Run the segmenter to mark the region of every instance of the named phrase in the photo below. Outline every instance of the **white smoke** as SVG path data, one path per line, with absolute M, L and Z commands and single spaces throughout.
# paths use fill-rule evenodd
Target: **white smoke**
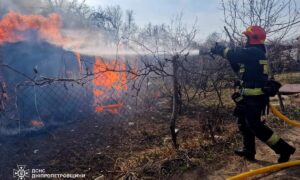
M 46 5 L 45 1 L 39 0 L 1 0 L 0 3 L 0 8 L 5 11 L 2 11 L 2 13 L 4 13 L 10 10 L 26 14 L 32 13 L 30 14 L 36 14 L 41 13 L 44 8 L 46 7 Z
M 125 53 L 125 51 L 122 42 L 117 40 L 119 38 L 113 35 L 106 32 L 97 28 L 92 28 L 92 26 L 87 18 L 77 14 L 68 9 L 71 7 L 76 9 L 76 5 L 73 7 L 72 5 L 72 1 L 66 0 L 49 1 L 43 0 L 0 0 L 0 18 L 2 18 L 10 11 L 14 11 L 24 15 L 34 14 L 35 15 L 41 15 L 46 16 L 51 13 L 58 13 L 61 18 L 61 33 L 69 40 L 61 44 L 57 44 L 55 45 L 61 46 L 65 49 L 71 51 L 87 55 L 98 56 L 108 55 L 125 54 L 130 54 L 135 53 L 127 49 Z M 54 41 L 49 43 L 55 44 Z M 80 0 L 79 2 L 77 5 L 80 5 Z
M 118 43 L 114 40 L 112 40 L 106 36 L 105 37 L 105 32 L 99 32 L 94 30 L 84 29 L 67 29 L 63 30 L 63 35 L 64 35 L 71 39 L 71 40 L 65 43 L 64 43 L 63 47 L 67 50 L 69 50 L 83 54 L 95 56 L 116 55 L 125 55 L 136 54 L 136 52 L 127 47 L 123 44 L 122 40 Z

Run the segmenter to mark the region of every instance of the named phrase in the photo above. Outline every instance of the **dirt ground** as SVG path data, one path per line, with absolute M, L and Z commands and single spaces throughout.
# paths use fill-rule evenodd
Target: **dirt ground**
M 109 114 L 85 119 L 78 122 L 40 132 L 11 137 L 0 137 L 0 180 L 8 180 L 13 179 L 13 169 L 17 169 L 17 165 L 25 165 L 29 169 L 44 169 L 48 173 L 71 173 L 86 174 L 86 179 L 189 179 L 223 179 L 249 170 L 276 163 L 277 157 L 268 147 L 261 143 L 257 143 L 257 162 L 251 163 L 233 155 L 233 151 L 240 143 L 237 127 L 233 117 L 224 115 L 230 110 L 224 110 L 225 114 L 219 113 L 219 117 L 208 109 L 196 108 L 181 116 L 177 125 L 180 130 L 178 138 L 180 148 L 176 151 L 172 146 L 169 131 L 169 112 L 160 111 L 155 113 L 149 112 L 131 117 L 112 118 Z M 297 152 L 292 156 L 292 160 L 300 159 L 299 151 L 300 147 L 300 130 L 285 125 L 279 120 L 270 121 L 271 127 L 297 148 Z M 274 173 L 264 175 L 260 178 L 255 179 L 300 179 L 300 167 L 298 166 Z M 296 112 L 298 105 L 294 105 L 290 112 Z M 214 134 L 210 133 L 211 125 L 215 127 Z M 209 124 L 209 122 L 217 122 L 217 124 Z M 213 113 L 213 117 L 207 116 Z
M 202 175 L 200 179 L 217 180 L 222 180 L 239 174 L 245 172 L 257 169 L 266 166 L 276 164 L 278 156 L 267 146 L 259 141 L 257 141 L 257 147 L 256 162 L 250 162 L 239 157 L 235 156 L 228 156 L 228 164 L 218 170 L 214 172 L 210 172 L 206 175 Z M 276 179 L 284 180 L 282 179 L 291 180 L 300 180 L 300 166 L 296 166 L 275 172 L 272 172 L 253 177 L 252 179 L 261 179 L 272 180 Z M 296 147 L 297 151 L 291 157 L 290 161 L 296 160 L 300 159 L 300 128 L 293 128 L 287 130 L 281 134 L 282 136 L 287 142 Z M 188 179 L 190 180 L 195 179 L 199 179 L 198 169 L 182 174 L 178 179 Z
M 216 180 L 222 180 L 239 174 L 245 172 L 257 169 L 266 166 L 276 164 L 278 157 L 270 148 L 260 141 L 256 140 L 257 147 L 256 162 L 250 162 L 242 158 L 235 156 L 232 154 L 226 157 L 227 158 L 227 163 L 224 163 L 221 169 L 210 172 L 203 173 L 202 169 L 198 169 L 192 170 L 182 174 L 181 176 L 176 176 L 175 180 L 176 179 L 186 179 L 190 180 L 195 179 L 199 179 Z M 291 157 L 290 161 L 296 160 L 300 160 L 300 128 L 284 124 L 284 126 L 279 128 L 273 127 L 273 129 L 276 129 L 279 135 L 290 144 L 296 148 L 296 152 Z M 289 180 L 300 180 L 300 166 L 292 167 L 278 171 L 268 173 L 252 177 L 251 179 L 263 179 L 272 180 L 276 179 L 280 180 L 284 179 Z M 291 116 L 297 111 L 299 111 L 300 102 L 300 98 L 299 93 L 298 95 L 288 96 L 284 96 L 284 104 L 290 106 L 289 112 Z M 271 101 L 271 103 L 279 106 L 278 100 L 274 97 Z M 297 115 L 295 118 L 299 118 Z M 280 120 L 275 120 L 275 122 Z
M 213 141 L 203 136 L 206 126 L 203 126 L 202 121 L 204 117 L 200 114 L 182 116 L 178 124 L 180 131 L 178 138 L 180 145 L 180 149 L 176 151 L 172 146 L 169 131 L 169 118 L 167 114 L 150 113 L 134 117 L 129 121 L 124 118 L 111 118 L 111 116 L 94 117 L 61 127 L 47 130 L 47 131 L 11 137 L 0 137 L 0 179 L 8 180 L 13 179 L 13 169 L 17 169 L 17 165 L 25 165 L 29 169 L 44 169 L 48 173 L 73 173 L 86 174 L 88 180 L 103 176 L 107 179 L 122 179 L 126 178 L 139 179 L 143 178 L 152 179 L 166 179 L 176 172 L 183 172 L 187 169 L 205 164 L 211 162 L 218 156 L 215 152 L 220 152 L 225 153 L 234 145 L 232 136 L 236 133 L 236 129 L 231 127 L 233 122 L 224 123 L 224 129 L 214 136 L 219 144 L 217 147 Z M 199 111 L 206 112 L 204 109 Z M 222 134 L 228 134 L 224 137 Z

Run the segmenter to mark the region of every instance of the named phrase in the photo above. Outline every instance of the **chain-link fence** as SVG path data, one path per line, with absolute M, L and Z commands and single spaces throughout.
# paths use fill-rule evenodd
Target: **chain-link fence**
M 100 85 L 94 85 L 94 79 L 100 75 L 94 75 L 86 76 L 87 72 L 93 74 L 93 67 L 95 63 L 95 57 L 91 57 L 85 56 L 80 58 L 85 59 L 83 65 L 84 72 L 80 71 L 77 56 L 72 52 L 68 52 L 47 43 L 18 42 L 20 43 L 14 43 L 6 44 L 1 47 L 1 64 L 7 65 L 1 69 L 1 82 L 5 87 L 1 94 L 7 94 L 7 99 L 1 98 L 4 103 L 4 107 L 0 113 L 0 135 L 7 135 L 16 134 L 24 132 L 43 129 L 48 127 L 67 123 L 93 115 L 102 113 L 96 110 L 97 105 L 99 109 L 104 111 L 108 110 L 112 114 L 117 111 L 120 103 L 123 107 L 123 103 L 117 102 L 123 92 L 117 94 L 118 98 L 114 100 L 114 91 L 113 87 L 104 90 L 105 96 L 101 97 L 95 97 L 96 93 L 95 90 Z M 39 84 L 35 83 L 41 79 L 51 79 Z M 106 79 L 99 79 L 101 87 L 101 80 L 105 84 Z M 82 79 L 79 84 L 77 79 Z

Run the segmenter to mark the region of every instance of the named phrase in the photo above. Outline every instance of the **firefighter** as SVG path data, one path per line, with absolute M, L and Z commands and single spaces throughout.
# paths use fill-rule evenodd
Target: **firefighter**
M 287 162 L 296 149 L 287 143 L 282 139 L 261 121 L 261 115 L 263 114 L 268 103 L 269 97 L 264 90 L 264 87 L 268 80 L 268 64 L 266 54 L 266 49 L 264 44 L 266 37 L 266 33 L 264 29 L 259 26 L 251 26 L 243 33 L 247 38 L 247 42 L 244 48 L 238 48 L 230 49 L 216 43 L 215 47 L 210 50 L 214 54 L 219 55 L 228 60 L 232 68 L 239 76 L 241 84 L 239 93 L 235 93 L 232 97 L 236 104 L 237 105 L 234 111 L 234 115 L 238 117 L 238 125 L 243 138 L 243 149 L 234 151 L 237 155 L 245 158 L 250 161 L 255 160 L 256 149 L 255 146 L 255 136 L 275 151 L 275 153 L 279 154 L 278 163 Z

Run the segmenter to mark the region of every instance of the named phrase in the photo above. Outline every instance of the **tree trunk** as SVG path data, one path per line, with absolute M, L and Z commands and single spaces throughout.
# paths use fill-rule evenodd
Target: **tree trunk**
M 178 133 L 175 127 L 176 127 L 176 122 L 178 115 L 178 105 L 179 99 L 178 78 L 177 74 L 178 70 L 178 60 L 179 56 L 177 55 L 176 55 L 172 57 L 172 62 L 173 74 L 172 78 L 173 84 L 173 92 L 172 97 L 173 95 L 172 102 L 172 113 L 170 127 L 172 138 L 173 144 L 176 149 L 178 148 L 177 139 L 177 133 Z
M 221 95 L 221 89 L 220 92 L 216 84 L 215 83 L 217 82 L 213 82 L 213 86 L 215 91 L 216 91 L 218 97 L 219 105 L 220 103 L 221 107 L 224 107 Z
M 300 62 L 300 36 L 298 37 L 297 48 L 297 62 Z

